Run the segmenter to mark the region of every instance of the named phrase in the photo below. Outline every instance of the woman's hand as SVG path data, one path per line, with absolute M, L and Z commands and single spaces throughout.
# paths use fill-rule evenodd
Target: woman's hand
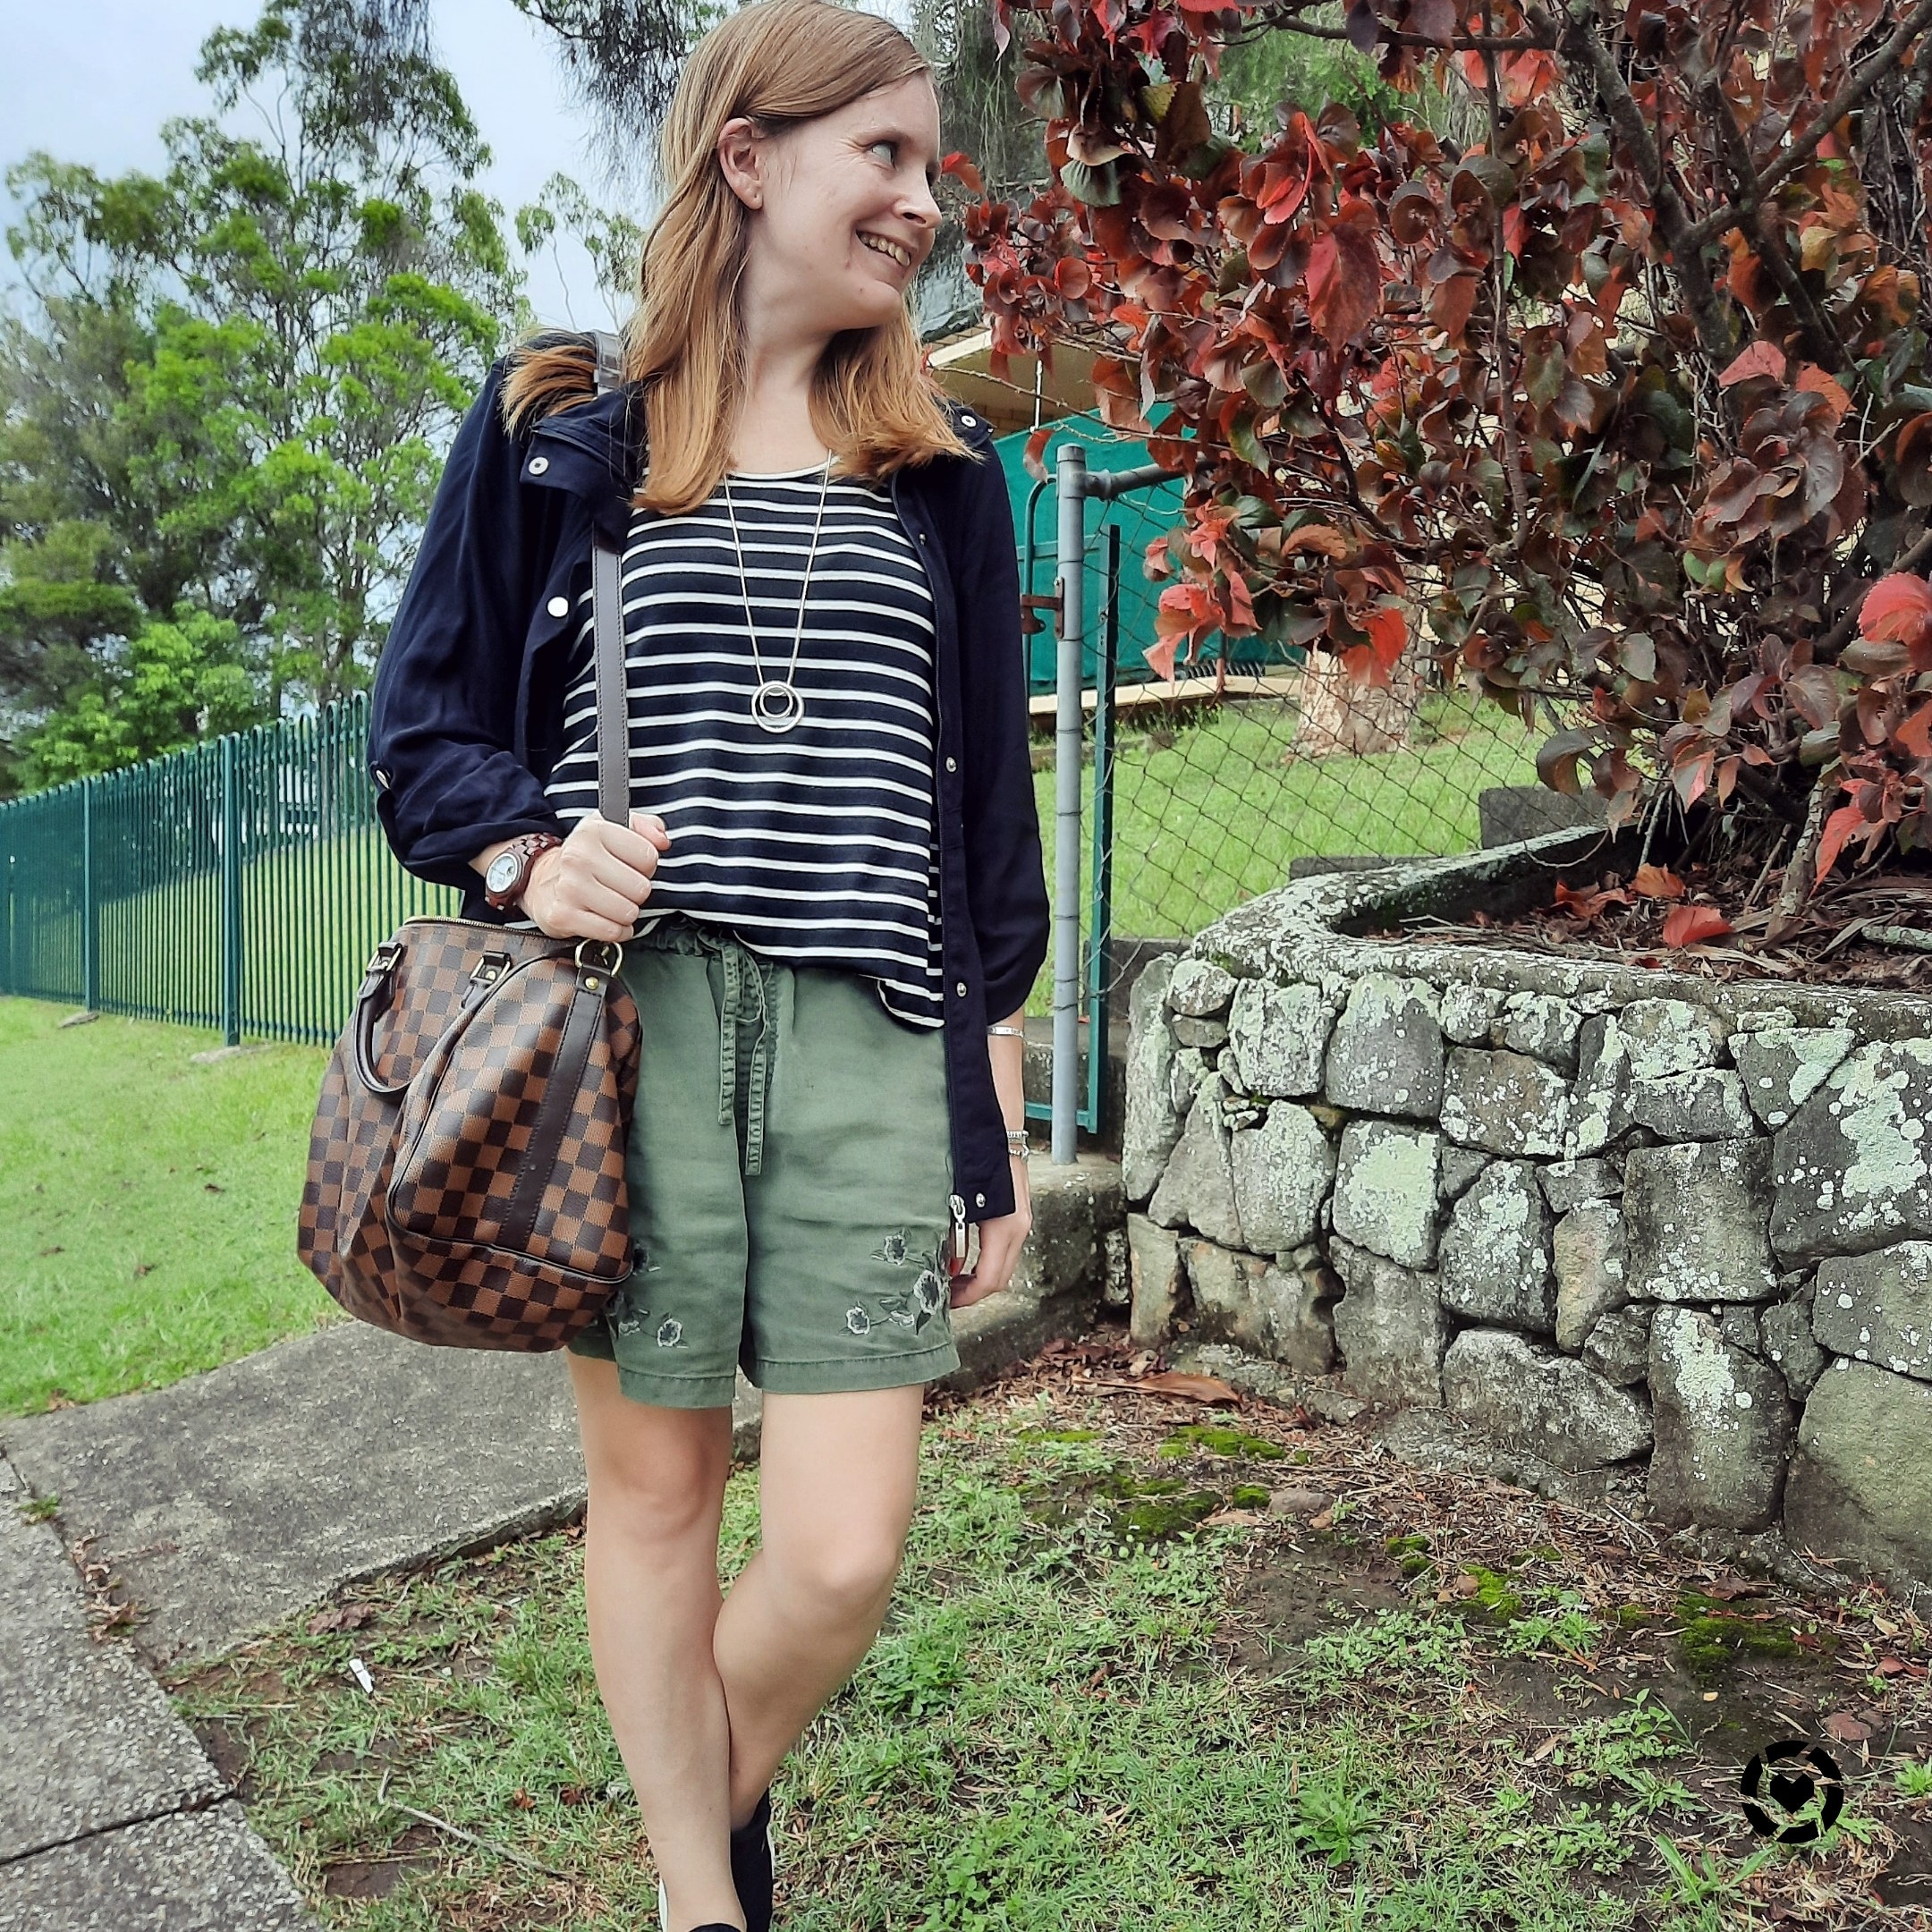
M 631 938 L 633 924 L 650 891 L 659 857 L 672 841 L 662 819 L 655 815 L 632 811 L 628 826 L 621 826 L 593 812 L 576 822 L 562 845 L 545 851 L 535 862 L 521 902 L 523 911 L 548 937 L 621 941 Z
M 950 1306 L 956 1310 L 1007 1289 L 1032 1224 L 1028 1165 L 1025 1157 L 1015 1154 L 1011 1159 L 1016 1207 L 1013 1214 L 979 1223 L 979 1253 L 973 1269 L 952 1278 Z

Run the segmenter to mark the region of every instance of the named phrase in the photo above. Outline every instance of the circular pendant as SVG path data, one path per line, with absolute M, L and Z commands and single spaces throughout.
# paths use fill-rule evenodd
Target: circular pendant
M 804 710 L 802 697 L 788 681 L 774 680 L 761 683 L 757 689 L 751 701 L 752 715 L 758 724 L 767 732 L 780 733 L 790 731 L 800 722 Z

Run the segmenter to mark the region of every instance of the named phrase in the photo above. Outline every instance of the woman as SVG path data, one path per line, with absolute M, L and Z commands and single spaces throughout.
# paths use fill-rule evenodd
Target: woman
M 465 912 L 624 945 L 645 1039 L 629 1163 L 639 1269 L 570 1358 L 589 1481 L 585 1591 L 597 1678 L 658 1867 L 665 1932 L 769 1925 L 771 1778 L 791 1745 L 868 1650 L 885 1615 L 914 1503 L 923 1384 L 958 1366 L 948 1315 L 1006 1286 L 1030 1226 L 1021 1085 L 1022 1004 L 1047 947 L 1047 906 L 1030 779 L 1013 523 L 989 428 L 925 377 L 906 295 L 937 231 L 938 107 L 926 64 L 888 21 L 821 0 L 757 0 L 708 34 L 689 58 L 662 136 L 665 205 L 648 238 L 621 387 L 598 396 L 585 338 L 541 337 L 498 365 L 459 435 L 377 679 L 369 755 L 386 832 L 411 870 L 466 890 Z M 597 816 L 588 561 L 594 527 L 623 545 L 632 813 L 627 826 Z M 720 1600 L 717 1546 L 735 1367 L 763 1389 L 760 1547 Z

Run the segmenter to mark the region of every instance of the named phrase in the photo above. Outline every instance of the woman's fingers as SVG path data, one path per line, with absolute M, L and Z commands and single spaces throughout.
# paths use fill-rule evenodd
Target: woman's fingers
M 979 1224 L 979 1254 L 973 1269 L 953 1279 L 950 1306 L 955 1309 L 968 1307 L 1006 1288 L 1016 1267 L 1030 1224 L 1030 1216 L 1015 1215 Z

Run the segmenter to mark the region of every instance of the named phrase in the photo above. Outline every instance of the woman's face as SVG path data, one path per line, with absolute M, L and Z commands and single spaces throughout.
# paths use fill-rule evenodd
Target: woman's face
M 890 319 L 933 245 L 941 215 L 931 191 L 939 165 L 937 103 L 929 80 L 918 75 L 770 139 L 754 140 L 741 117 L 722 129 L 717 153 L 728 180 L 752 212 L 746 291 L 752 300 L 783 301 L 786 332 L 823 334 L 874 327 Z

